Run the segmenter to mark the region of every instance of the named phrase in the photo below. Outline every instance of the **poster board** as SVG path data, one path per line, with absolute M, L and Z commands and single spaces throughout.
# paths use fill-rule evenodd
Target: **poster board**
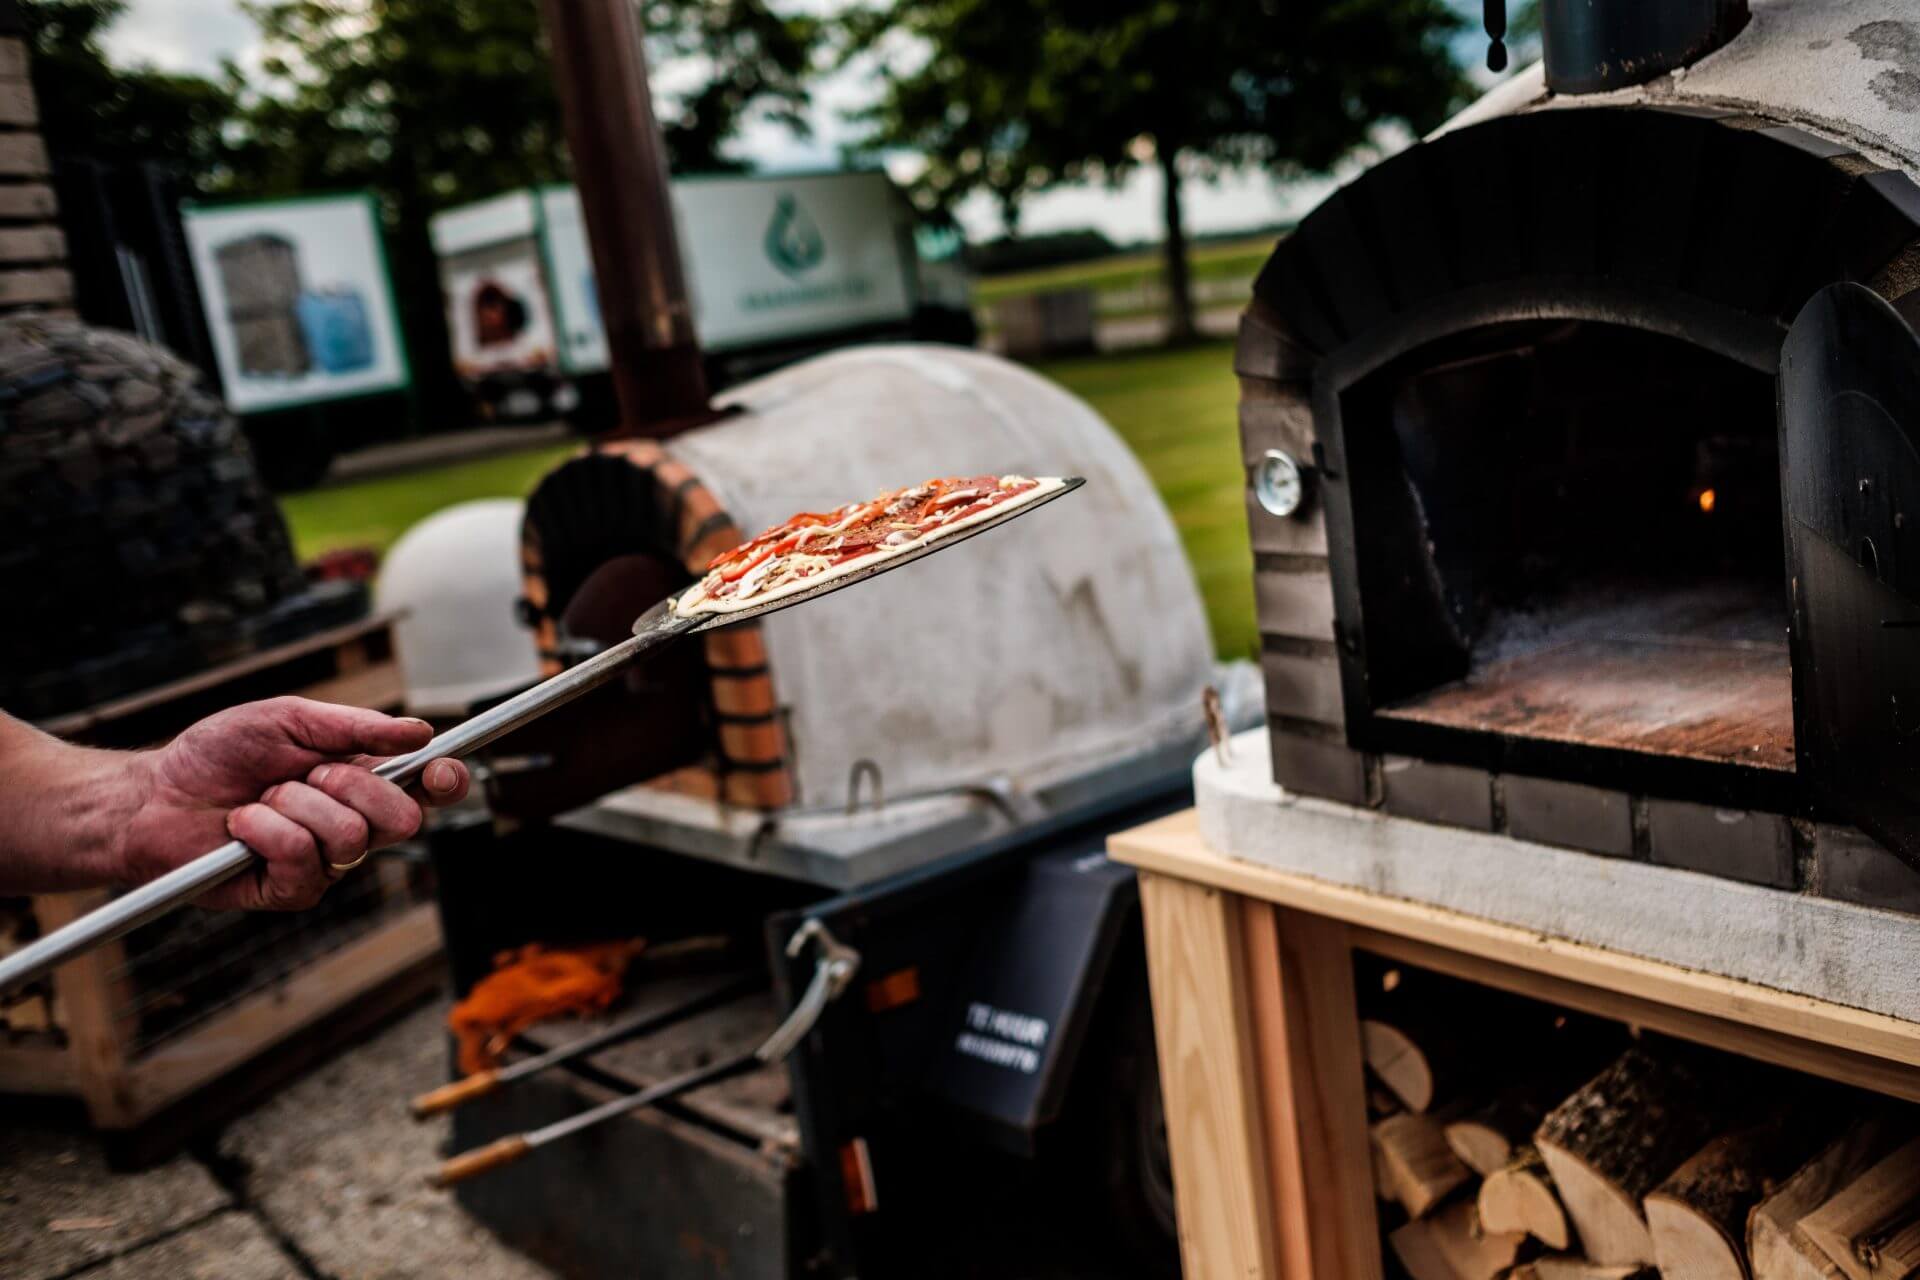
M 354 194 L 182 208 L 182 222 L 228 407 L 241 415 L 407 388 L 410 376 L 373 196 Z
M 530 193 L 516 192 L 437 214 L 429 222 L 437 259 L 455 370 L 463 380 L 473 384 L 498 375 L 553 372 L 559 359 L 553 307 L 541 254 L 538 210 Z
M 754 175 L 689 178 L 672 183 L 671 196 L 692 292 L 696 329 L 707 349 L 717 351 L 910 319 L 914 308 L 911 225 L 907 208 L 884 173 L 876 171 L 782 176 Z
M 538 199 L 542 242 L 560 338 L 559 347 L 562 369 L 571 374 L 602 371 L 608 368 L 609 356 L 589 244 L 577 190 L 570 186 L 541 188 Z
M 697 334 L 704 349 L 716 353 L 911 319 L 915 298 L 909 213 L 885 173 L 860 172 L 785 176 L 747 175 L 674 179 L 669 188 Z M 598 372 L 608 368 L 606 339 L 595 288 L 591 253 L 577 192 L 571 187 L 544 187 L 537 194 L 537 224 L 549 280 L 562 369 L 571 374 Z

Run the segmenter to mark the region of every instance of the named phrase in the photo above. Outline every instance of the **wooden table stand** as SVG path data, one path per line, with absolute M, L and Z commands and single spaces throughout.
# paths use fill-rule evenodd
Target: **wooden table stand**
M 1357 950 L 1913 1101 L 1920 1101 L 1920 1024 L 1540 934 L 1225 857 L 1205 845 L 1191 810 L 1114 837 L 1110 854 L 1138 868 L 1160 1065 L 1186 1280 L 1374 1280 L 1384 1274 L 1372 1179 L 1353 962 Z

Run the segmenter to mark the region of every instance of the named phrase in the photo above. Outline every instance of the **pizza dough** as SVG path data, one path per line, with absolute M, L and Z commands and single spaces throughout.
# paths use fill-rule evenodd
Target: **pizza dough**
M 1061 488 L 1065 482 L 1057 477 L 989 476 L 935 479 L 824 513 L 801 513 L 714 559 L 705 578 L 678 598 L 673 609 L 681 617 L 735 612 L 783 598 L 953 534 L 1012 505 L 1025 505 Z

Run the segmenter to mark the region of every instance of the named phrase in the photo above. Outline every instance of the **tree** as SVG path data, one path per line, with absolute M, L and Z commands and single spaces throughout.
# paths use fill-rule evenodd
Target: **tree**
M 195 178 L 217 183 L 226 162 L 225 131 L 238 109 L 232 86 L 201 77 L 110 65 L 98 38 L 126 10 L 125 0 L 29 0 L 22 7 L 31 55 L 31 74 L 48 149 L 56 157 L 83 156 L 113 164 L 152 160 L 168 161 Z
M 1022 197 L 1059 182 L 1100 179 L 1115 183 L 1141 164 L 1157 164 L 1163 176 L 1164 254 L 1173 341 L 1189 340 L 1195 333 L 1182 196 L 1183 180 L 1256 164 L 1283 176 L 1326 171 L 1390 120 L 1421 129 L 1438 120 L 1466 87 L 1446 45 L 1460 20 L 1441 0 L 880 0 L 847 18 L 850 50 L 879 53 L 886 87 L 880 102 L 861 116 L 871 128 L 869 147 L 916 149 L 928 158 L 916 192 L 924 204 L 943 211 L 974 190 L 989 192 L 1014 219 Z
M 258 195 L 368 187 L 383 197 L 395 250 L 392 256 L 403 316 L 417 358 L 448 350 L 428 221 L 440 209 L 568 176 L 562 119 L 536 0 L 254 0 L 246 6 L 265 38 L 262 74 L 247 97 L 244 135 L 235 155 L 236 190 Z M 776 15 L 765 0 L 647 0 L 640 12 L 657 63 L 672 56 L 689 59 L 706 72 L 692 92 L 657 106 L 675 171 L 730 167 L 723 144 L 753 111 L 799 125 L 818 24 L 811 19 Z M 437 357 L 438 385 L 423 389 L 448 410 L 455 404 L 451 369 Z

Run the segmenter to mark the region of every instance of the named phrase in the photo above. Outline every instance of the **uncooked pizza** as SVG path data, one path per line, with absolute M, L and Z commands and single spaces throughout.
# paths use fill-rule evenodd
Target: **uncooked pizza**
M 1017 505 L 1027 504 L 1060 489 L 1066 483 L 1057 477 L 987 476 L 935 479 L 824 513 L 802 513 L 713 559 L 704 579 L 679 597 L 673 608 L 681 616 L 738 611 L 813 588 L 882 559 L 919 549 Z

